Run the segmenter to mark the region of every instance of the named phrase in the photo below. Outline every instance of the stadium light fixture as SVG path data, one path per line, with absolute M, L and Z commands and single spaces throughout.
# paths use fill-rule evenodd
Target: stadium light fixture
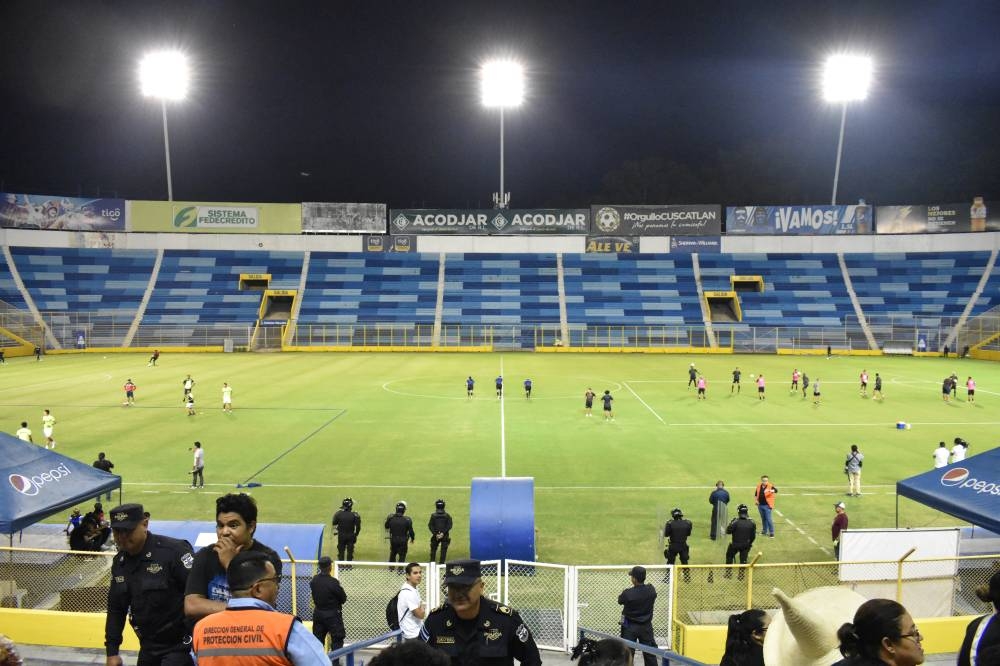
M 822 83 L 823 97 L 828 102 L 841 104 L 842 110 L 831 205 L 836 205 L 836 201 L 848 103 L 854 101 L 861 101 L 866 98 L 872 81 L 873 63 L 871 58 L 866 56 L 843 54 L 837 54 L 828 57 L 823 70 Z
M 150 53 L 143 57 L 139 66 L 139 74 L 142 96 L 158 98 L 161 105 L 165 151 L 168 194 L 168 201 L 173 201 L 172 182 L 170 159 L 169 137 L 166 106 L 167 101 L 182 101 L 188 94 L 190 75 L 186 55 L 177 51 L 160 51 Z
M 505 192 L 504 175 L 504 112 L 506 108 L 521 106 L 524 96 L 524 77 L 523 66 L 512 60 L 493 60 L 484 64 L 480 72 L 482 103 L 486 108 L 500 108 L 500 190 L 493 197 L 496 208 L 506 208 L 509 204 L 510 193 Z

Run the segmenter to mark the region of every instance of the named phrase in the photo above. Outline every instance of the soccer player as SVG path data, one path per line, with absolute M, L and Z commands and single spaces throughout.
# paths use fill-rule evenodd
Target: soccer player
M 706 381 L 703 375 L 699 375 L 697 382 L 697 398 L 700 400 L 706 400 Z
M 967 402 L 974 402 L 975 400 L 974 396 L 975 394 L 976 383 L 974 379 L 970 376 L 969 376 L 966 383 L 967 391 Z
M 866 369 L 863 369 L 859 376 L 860 382 L 860 390 L 862 397 L 867 397 L 867 388 L 868 384 L 869 376 Z
M 688 370 L 689 376 L 689 381 L 687 387 L 689 390 L 692 385 L 696 385 L 697 381 L 698 372 L 695 366 L 695 363 L 691 363 Z
M 882 392 L 882 379 L 879 373 L 876 371 L 875 378 L 875 383 L 872 396 L 872 401 L 877 399 L 882 400 L 884 399 Z
M 596 393 L 589 386 L 585 394 L 585 413 L 587 417 L 592 417 L 592 410 L 594 398 L 596 397 Z
M 233 388 L 227 383 L 224 382 L 222 390 L 222 394 L 223 412 L 232 413 L 232 394 Z
M 474 398 L 474 386 L 475 382 L 473 378 L 469 376 L 466 381 L 467 395 L 468 398 Z
M 188 393 L 185 399 L 185 403 L 188 415 L 191 416 L 196 415 L 195 408 L 195 401 L 193 393 Z
M 758 396 L 759 400 L 765 400 L 765 380 L 763 374 L 757 376 L 756 383 L 758 391 Z
M 741 374 L 742 374 L 738 366 L 732 371 L 732 375 L 731 394 L 735 388 L 735 390 L 738 395 L 741 391 L 741 382 L 740 384 Z
M 819 405 L 821 401 L 820 379 L 818 377 L 813 384 L 813 395 L 814 405 Z
M 43 433 L 46 438 L 46 449 L 56 449 L 56 443 L 53 438 L 54 428 L 56 421 L 55 417 L 49 412 L 51 411 L 45 408 L 42 419 Z
M 498 376 L 495 381 L 496 394 L 499 400 L 502 396 L 503 384 L 503 380 L 502 376 Z
M 528 400 L 531 396 L 532 386 L 532 382 L 530 378 L 524 380 L 524 385 L 525 395 Z
M 612 408 L 612 404 L 613 398 L 611 395 L 609 390 L 605 390 L 604 394 L 601 398 L 604 404 L 603 410 L 604 412 L 604 420 L 614 420 Z
M 137 387 L 129 377 L 123 387 L 125 394 L 126 400 L 123 406 L 130 406 L 135 404 L 134 393 Z
M 800 372 L 795 367 L 792 374 L 790 391 L 794 391 L 798 390 L 799 386 L 799 380 L 801 376 Z
M 28 427 L 27 422 L 23 421 L 20 428 L 16 432 L 16 437 L 21 440 L 26 442 L 33 443 L 32 435 L 32 431 Z
M 160 354 L 158 350 L 159 349 L 155 349 L 149 360 L 146 367 L 155 366 Z
M 185 379 L 182 383 L 185 398 L 192 392 L 195 382 L 189 373 Z

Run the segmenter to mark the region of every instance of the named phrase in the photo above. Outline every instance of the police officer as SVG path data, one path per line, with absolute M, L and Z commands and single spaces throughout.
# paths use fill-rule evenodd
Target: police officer
M 657 593 L 653 585 L 645 583 L 646 571 L 643 566 L 634 566 L 629 573 L 631 586 L 623 591 L 618 598 L 618 603 L 623 606 L 621 621 L 621 638 L 642 644 L 656 647 L 652 624 L 653 612 Z M 647 653 L 642 653 L 645 666 L 656 666 L 657 661 L 654 655 Z
M 408 548 L 407 539 L 411 543 L 416 539 L 411 519 L 404 515 L 406 510 L 406 503 L 401 501 L 395 505 L 395 513 L 387 516 L 384 526 L 389 532 L 390 547 L 389 562 L 405 562 Z
M 334 514 L 332 522 L 338 536 L 337 550 L 339 561 L 345 560 L 345 549 L 346 551 L 346 560 L 351 562 L 354 558 L 354 550 L 356 541 L 361 529 L 361 516 L 353 510 L 353 499 L 348 497 L 343 500 L 341 509 Z
M 756 525 L 753 520 L 748 518 L 748 507 L 744 504 L 740 504 L 737 509 L 738 517 L 733 519 L 726 528 L 726 533 L 732 535 L 731 542 L 726 551 L 726 564 L 731 566 L 734 562 L 736 554 L 739 553 L 741 564 L 746 564 L 749 551 L 756 537 Z M 745 572 L 741 569 L 738 577 L 742 579 Z M 727 578 L 731 577 L 731 571 L 727 570 L 725 574 Z
M 313 634 L 321 643 L 325 643 L 326 635 L 329 634 L 331 638 L 330 650 L 334 651 L 342 647 L 346 633 L 343 622 L 342 607 L 347 600 L 347 596 L 339 581 L 331 575 L 332 561 L 330 557 L 324 556 L 318 560 L 319 573 L 314 576 L 310 582 L 311 593 L 315 608 L 313 615 Z M 332 663 L 339 665 L 339 660 Z
M 110 510 L 110 526 L 119 551 L 114 557 L 108 596 L 105 635 L 107 666 L 123 665 L 119 652 L 126 615 L 140 641 L 139 666 L 186 666 L 192 664 L 190 653 L 190 636 L 184 622 L 184 590 L 193 561 L 192 547 L 188 542 L 154 534 L 148 531 L 148 517 L 141 504 L 125 504 Z
M 450 531 L 453 526 L 453 521 L 451 516 L 445 510 L 445 502 L 442 498 L 435 501 L 435 512 L 431 514 L 428 524 L 428 528 L 431 533 L 430 546 L 430 561 L 434 562 L 439 545 L 441 549 L 439 563 L 443 564 L 446 560 L 447 553 L 450 542 Z
M 689 560 L 689 548 L 687 541 L 692 532 L 692 522 L 684 518 L 681 508 L 674 508 L 671 513 L 672 520 L 666 523 L 664 529 L 664 537 L 668 539 L 668 545 L 663 554 L 669 565 L 674 565 L 679 555 L 682 565 L 687 565 Z M 690 580 L 690 572 L 685 567 L 684 572 L 685 581 Z
M 515 659 L 523 666 L 537 666 L 542 663 L 539 652 L 531 633 L 516 611 L 509 607 L 483 597 L 484 587 L 479 560 L 458 560 L 446 563 L 444 582 L 447 588 L 448 603 L 430 612 L 424 622 L 420 635 L 425 642 L 449 655 L 453 666 L 513 666 Z

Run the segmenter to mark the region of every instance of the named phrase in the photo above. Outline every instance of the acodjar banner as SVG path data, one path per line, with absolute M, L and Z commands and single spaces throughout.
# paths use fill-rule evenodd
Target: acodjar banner
M 851 235 L 872 233 L 872 207 L 862 204 L 857 205 L 777 206 L 750 206 L 726 207 L 726 234 L 765 235 Z
M 591 207 L 592 227 L 591 234 L 635 236 L 716 235 L 721 234 L 721 205 L 626 206 L 621 205 L 596 205 Z
M 427 235 L 432 234 L 481 235 L 586 234 L 589 227 L 589 209 L 473 209 L 469 210 L 447 209 L 392 209 L 389 216 L 389 230 L 392 235 L 404 234 Z

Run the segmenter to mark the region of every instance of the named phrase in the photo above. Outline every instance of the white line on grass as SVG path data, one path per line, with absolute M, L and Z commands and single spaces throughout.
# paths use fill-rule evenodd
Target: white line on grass
M 626 380 L 624 383 L 625 388 L 627 389 L 662 423 L 666 426 L 666 424 L 662 417 L 645 402 L 631 387 Z
M 692 427 L 800 427 L 837 427 L 880 426 L 887 427 L 895 424 L 884 421 L 876 422 L 840 423 L 791 422 L 779 423 L 730 423 L 722 422 L 700 423 L 670 423 L 669 426 Z M 919 426 L 935 426 L 946 425 L 950 426 L 957 425 L 963 426 L 982 425 L 1000 425 L 1000 422 L 992 421 L 979 422 L 962 420 L 953 422 L 906 422 L 912 425 Z
M 783 518 L 787 524 L 793 528 L 805 537 L 818 548 L 828 555 L 832 555 L 832 551 L 821 545 L 811 536 L 799 527 L 778 510 L 774 508 L 774 513 L 775 513 Z
M 502 389 L 500 395 L 500 445 L 501 468 L 501 478 L 505 478 L 506 474 L 505 432 L 504 403 L 504 395 L 505 389 Z M 500 359 L 500 377 L 503 378 L 503 358 L 501 354 Z
M 314 489 L 379 489 L 432 490 L 438 488 L 452 490 L 468 490 L 470 485 L 443 486 L 439 484 L 419 485 L 414 484 L 402 485 L 374 484 L 290 484 L 264 483 L 269 488 Z M 709 488 L 703 485 L 685 486 L 544 486 L 536 485 L 535 490 L 560 491 L 623 491 L 627 492 L 642 491 L 700 491 Z M 839 496 L 843 489 L 843 485 L 829 486 L 819 486 L 812 484 L 805 486 L 790 486 L 783 483 L 781 496 L 810 495 Z M 896 487 L 891 484 L 878 485 L 867 484 L 864 496 L 875 495 L 894 495 L 894 492 L 871 492 L 873 488 L 890 489 Z M 136 481 L 129 484 L 142 487 L 169 487 L 181 485 L 176 482 L 142 482 Z M 807 489 L 812 491 L 829 489 L 834 492 L 826 493 L 807 492 L 803 493 L 791 493 L 786 490 L 795 488 Z M 755 486 L 726 486 L 732 490 L 742 490 L 751 491 Z M 221 487 L 229 487 L 233 484 L 212 483 L 205 486 Z M 158 491 L 142 491 L 151 493 Z

